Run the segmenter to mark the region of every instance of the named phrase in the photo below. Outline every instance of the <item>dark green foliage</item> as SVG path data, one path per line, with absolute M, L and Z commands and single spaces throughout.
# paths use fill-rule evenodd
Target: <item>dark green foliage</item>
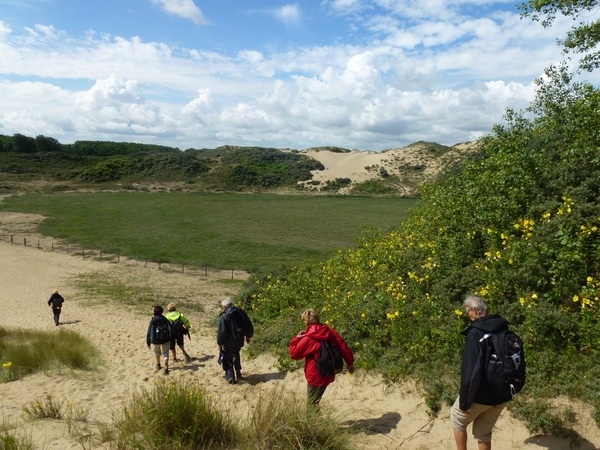
M 536 21 L 540 21 L 545 28 L 552 25 L 557 16 L 562 19 L 563 16 L 571 17 L 574 21 L 579 18 L 584 19 L 594 14 L 599 4 L 598 0 L 529 0 L 519 5 L 523 17 L 530 17 Z M 559 42 L 564 48 L 564 53 L 584 53 L 585 55 L 580 61 L 580 68 L 590 71 L 600 66 L 600 52 L 596 48 L 600 40 L 600 19 L 590 21 L 582 20 L 572 27 L 565 39 Z
M 352 184 L 352 180 L 348 178 L 336 178 L 336 179 L 328 181 L 325 184 L 321 189 L 323 191 L 337 191 L 342 188 L 350 186 Z
M 304 155 L 288 152 L 283 152 L 279 150 L 270 148 L 246 147 L 242 148 L 227 149 L 221 152 L 220 158 L 222 163 L 229 168 L 225 172 L 225 180 L 229 187 L 233 188 L 246 186 L 250 187 L 254 186 L 266 188 L 295 185 L 300 181 L 310 180 L 312 177 L 311 170 L 323 170 L 324 166 L 319 162 Z
M 160 153 L 179 152 L 178 148 L 169 147 L 160 145 L 132 143 L 103 141 L 77 141 L 72 144 L 65 145 L 65 151 L 79 155 L 94 156 L 104 156 L 131 155 L 143 153 Z
M 322 318 L 342 331 L 358 355 L 360 366 L 375 367 L 394 378 L 411 374 L 422 381 L 428 404 L 434 412 L 456 386 L 463 342 L 458 330 L 468 324 L 460 306 L 466 294 L 477 293 L 485 297 L 491 312 L 504 315 L 525 342 L 530 379 L 522 394 L 551 398 L 566 392 L 599 408 L 600 376 L 579 379 L 585 374 L 597 372 L 600 343 L 600 139 L 600 91 L 586 84 L 571 83 L 570 77 L 562 68 L 547 72 L 549 82 L 539 82 L 538 96 L 530 109 L 535 119 L 508 110 L 507 125 L 494 127 L 494 136 L 481 140 L 481 156 L 466 162 L 456 174 L 424 190 L 424 202 L 393 233 L 365 232 L 356 249 L 341 251 L 326 262 L 255 280 L 253 292 L 245 292 L 241 299 L 256 321 L 262 321 L 267 347 L 280 350 L 282 367 L 286 365 L 287 349 L 281 344 L 297 333 L 299 313 L 308 306 L 322 312 Z M 281 330 L 278 336 L 270 328 Z

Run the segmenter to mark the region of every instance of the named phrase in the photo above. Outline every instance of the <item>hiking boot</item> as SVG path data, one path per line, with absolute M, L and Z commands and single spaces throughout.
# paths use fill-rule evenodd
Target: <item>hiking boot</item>
M 236 371 L 236 378 L 238 381 L 243 378 L 242 373 L 241 371 Z
M 157 363 L 156 368 L 157 371 L 161 369 L 161 365 L 159 363 L 158 365 Z
M 180 360 L 176 358 L 173 358 L 174 363 L 175 362 L 179 362 Z
M 165 366 L 164 373 L 166 375 L 170 374 L 169 373 L 169 369 L 168 366 Z
M 184 354 L 184 358 L 186 363 L 190 363 L 192 360 L 192 359 L 185 351 Z
M 237 383 L 235 379 L 234 379 L 227 381 L 227 383 L 232 385 Z

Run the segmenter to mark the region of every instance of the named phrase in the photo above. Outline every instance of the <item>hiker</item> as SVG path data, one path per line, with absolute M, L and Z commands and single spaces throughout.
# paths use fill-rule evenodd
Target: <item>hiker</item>
M 177 344 L 185 358 L 185 362 L 187 363 L 191 362 L 191 358 L 186 352 L 184 348 L 184 339 L 186 334 L 190 340 L 189 335 L 189 331 L 191 327 L 189 320 L 180 312 L 176 310 L 176 306 L 175 303 L 170 303 L 167 307 L 168 312 L 165 317 L 171 322 L 171 336 L 170 349 L 172 353 L 174 362 L 178 362 L 175 345 Z
M 64 298 L 60 295 L 58 290 L 55 290 L 51 295 L 47 303 L 52 309 L 54 317 L 55 326 L 59 326 L 59 319 L 62 309 L 62 305 L 64 302 Z
M 217 337 L 217 343 L 220 351 L 219 361 L 225 372 L 225 378 L 228 384 L 235 384 L 240 381 L 242 377 L 240 355 L 240 350 L 244 345 L 244 341 L 249 344 L 254 332 L 253 324 L 244 310 L 234 306 L 231 298 L 226 298 L 221 303 L 223 310 L 220 315 Z
M 453 427 L 457 450 L 467 450 L 467 434 L 466 429 L 469 424 L 473 423 L 472 432 L 474 437 L 478 442 L 478 450 L 491 450 L 492 430 L 502 411 L 511 399 L 510 395 L 506 396 L 492 392 L 489 384 L 478 362 L 481 347 L 480 340 L 486 333 L 496 334 L 508 328 L 507 320 L 498 315 L 488 315 L 486 302 L 478 295 L 471 295 L 464 300 L 463 307 L 472 323 L 460 333 L 466 336 L 466 342 L 461 365 L 461 382 L 459 395 L 451 409 L 450 420 Z
M 156 359 L 156 371 L 161 370 L 160 358 L 162 353 L 164 360 L 164 372 L 166 376 L 169 372 L 169 353 L 171 340 L 170 323 L 168 319 L 163 314 L 163 310 L 162 306 L 158 305 L 153 308 L 153 316 L 149 324 L 146 339 L 146 343 L 149 349 L 150 349 L 152 345 Z
M 321 341 L 328 341 L 333 343 L 337 348 L 341 356 L 347 365 L 348 371 L 351 375 L 355 370 L 353 353 L 344 340 L 334 329 L 324 324 L 321 324 L 318 313 L 313 309 L 307 309 L 302 313 L 301 318 L 307 329 L 301 331 L 290 341 L 290 355 L 292 359 L 298 360 L 304 358 L 305 362 L 304 372 L 307 382 L 307 397 L 309 404 L 318 406 L 325 391 L 328 385 L 335 381 L 335 374 L 331 376 L 324 376 L 318 371 L 316 360 L 319 355 L 321 346 Z

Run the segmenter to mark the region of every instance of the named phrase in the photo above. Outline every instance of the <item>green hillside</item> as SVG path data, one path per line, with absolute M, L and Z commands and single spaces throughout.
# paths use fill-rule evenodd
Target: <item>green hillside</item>
M 457 394 L 458 373 L 464 341 L 459 331 L 468 324 L 460 304 L 468 293 L 478 293 L 487 299 L 491 312 L 505 316 L 525 341 L 528 364 L 528 382 L 522 394 L 510 404 L 514 414 L 525 418 L 531 431 L 556 432 L 573 420 L 571 410 L 553 407 L 550 400 L 562 395 L 582 399 L 595 407 L 594 419 L 600 424 L 600 175 L 600 90 L 586 84 L 572 83 L 568 74 L 560 69 L 549 73 L 551 81 L 539 83 L 538 96 L 527 113 L 534 118 L 508 110 L 507 125 L 495 127 L 493 135 L 481 140 L 482 158 L 469 161 L 454 175 L 425 190 L 423 203 L 394 232 L 365 232 L 357 248 L 340 251 L 325 263 L 312 265 L 254 280 L 238 298 L 259 324 L 263 346 L 279 353 L 282 368 L 292 364 L 287 355 L 287 345 L 298 329 L 300 311 L 308 306 L 316 309 L 348 339 L 362 367 L 378 369 L 393 379 L 409 377 L 418 379 L 424 389 L 430 410 L 435 414 L 443 403 L 451 403 Z

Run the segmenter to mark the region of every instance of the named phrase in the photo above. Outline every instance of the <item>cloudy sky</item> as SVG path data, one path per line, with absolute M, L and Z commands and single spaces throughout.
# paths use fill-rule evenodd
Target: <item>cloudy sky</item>
M 513 0 L 306 0 L 293 3 L 276 0 L 0 0 L 0 134 L 47 135 L 66 143 L 87 139 L 165 144 L 181 148 L 213 148 L 222 144 L 304 148 L 327 145 L 378 151 L 424 140 L 450 145 L 474 139 L 490 132 L 492 124 L 501 122 L 505 108 L 525 108 L 534 95 L 533 80 L 543 73 L 544 68 L 565 58 L 556 42 L 574 22 L 559 19 L 551 30 L 520 16 Z

